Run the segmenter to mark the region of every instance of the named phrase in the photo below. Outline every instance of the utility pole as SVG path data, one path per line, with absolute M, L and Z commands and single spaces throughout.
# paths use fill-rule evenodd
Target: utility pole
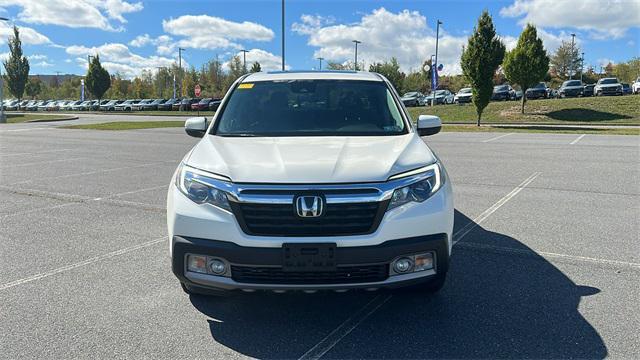
M 239 51 L 243 53 L 243 71 L 246 75 L 247 72 L 246 61 L 246 54 L 248 51 L 244 49 Z
M 358 62 L 357 58 L 358 50 L 358 44 L 362 43 L 360 42 L 362 41 L 355 40 L 351 41 L 355 43 L 355 53 L 354 66 L 354 70 L 357 71 L 358 69 Z
M 2 75 L 2 66 L 0 66 L 0 123 L 6 123 L 6 117 L 4 111 L 5 106 L 4 101 L 3 93 L 4 83 L 4 78 Z M 9 19 L 4 17 L 0 17 L 0 21 L 9 21 Z
M 573 73 L 574 53 L 574 46 L 575 38 L 576 34 L 574 33 L 571 34 L 572 38 L 571 48 L 570 61 L 570 65 L 569 74 L 570 78 L 568 79 L 572 80 Z
M 319 71 L 323 70 L 322 69 L 322 62 L 324 59 L 323 57 L 319 57 L 317 58 L 319 61 Z
M 184 50 L 186 49 L 179 47 L 179 68 L 178 70 L 180 75 L 178 80 L 179 82 L 180 96 L 183 97 L 182 78 L 182 64 L 181 66 L 182 51 L 186 51 Z
M 282 0 L 281 5 L 281 47 L 282 67 L 282 71 L 285 71 L 285 0 Z
M 56 80 L 56 87 L 59 87 L 59 77 L 60 71 L 55 71 L 56 75 L 55 82 Z

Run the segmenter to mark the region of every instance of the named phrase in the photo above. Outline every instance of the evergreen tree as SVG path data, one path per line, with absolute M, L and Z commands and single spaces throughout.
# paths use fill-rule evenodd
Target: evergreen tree
M 98 54 L 94 57 L 93 57 L 88 69 L 85 79 L 85 85 L 88 91 L 96 98 L 100 101 L 105 93 L 111 86 L 111 79 L 109 74 L 107 70 L 103 68 L 100 62 Z
M 478 116 L 477 125 L 480 126 L 482 113 L 490 101 L 493 89 L 493 76 L 504 58 L 505 50 L 505 46 L 497 36 L 491 17 L 487 11 L 484 11 L 480 17 L 472 35 L 468 40 L 468 44 L 463 50 L 461 58 L 461 66 L 464 74 L 471 84 L 473 93 L 473 101 Z
M 6 70 L 4 78 L 7 83 L 8 88 L 11 94 L 19 100 L 22 98 L 28 78 L 29 70 L 29 63 L 27 58 L 23 56 L 18 28 L 14 26 L 13 31 L 13 35 L 9 40 L 10 57 L 3 63 Z
M 557 48 L 555 52 L 551 57 L 550 62 L 555 71 L 555 73 L 563 79 L 568 79 L 572 73 L 573 74 L 580 73 L 581 63 L 580 47 L 576 44 L 572 45 L 571 41 L 562 41 L 561 45 Z
M 541 39 L 537 37 L 537 29 L 529 23 L 520 35 L 516 47 L 511 51 L 506 54 L 503 65 L 504 73 L 509 80 L 520 85 L 523 92 L 532 87 L 544 79 L 549 69 L 549 58 L 546 53 Z M 524 115 L 524 108 L 526 100 L 526 94 L 523 93 L 521 111 Z
M 250 70 L 251 73 L 262 72 L 260 63 L 256 61 L 257 62 L 254 62 Z
M 32 98 L 33 99 L 38 95 L 39 95 L 42 90 L 42 83 L 39 78 L 35 77 L 31 77 L 33 78 L 30 78 L 25 87 L 25 91 L 28 97 Z
M 392 57 L 390 61 L 381 63 L 374 63 L 369 66 L 369 71 L 378 73 L 386 77 L 391 83 L 395 88 L 397 92 L 402 93 L 403 89 L 403 84 L 405 77 L 405 73 L 401 72 L 399 64 L 396 58 Z

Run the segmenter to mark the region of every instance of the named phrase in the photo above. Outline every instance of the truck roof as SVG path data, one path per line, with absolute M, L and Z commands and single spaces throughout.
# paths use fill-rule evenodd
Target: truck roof
M 243 83 L 260 81 L 295 80 L 346 80 L 383 81 L 381 77 L 376 73 L 361 71 L 347 71 L 330 70 L 326 71 L 284 71 L 264 72 L 252 73 L 242 80 Z

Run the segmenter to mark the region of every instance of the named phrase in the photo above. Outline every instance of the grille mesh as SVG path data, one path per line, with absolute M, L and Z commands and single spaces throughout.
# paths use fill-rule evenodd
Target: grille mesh
M 285 272 L 279 267 L 254 267 L 231 265 L 232 280 L 242 283 L 277 284 L 331 284 L 377 282 L 386 280 L 388 277 L 388 266 L 385 264 L 377 264 L 375 265 L 341 266 L 337 267 L 336 271 L 302 272 Z

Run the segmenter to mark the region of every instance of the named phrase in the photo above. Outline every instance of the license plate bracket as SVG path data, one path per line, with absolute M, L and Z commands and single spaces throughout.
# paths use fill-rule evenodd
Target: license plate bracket
M 336 266 L 335 257 L 336 247 L 336 243 L 285 243 L 283 246 L 283 271 L 295 272 L 316 271 L 336 271 Z

